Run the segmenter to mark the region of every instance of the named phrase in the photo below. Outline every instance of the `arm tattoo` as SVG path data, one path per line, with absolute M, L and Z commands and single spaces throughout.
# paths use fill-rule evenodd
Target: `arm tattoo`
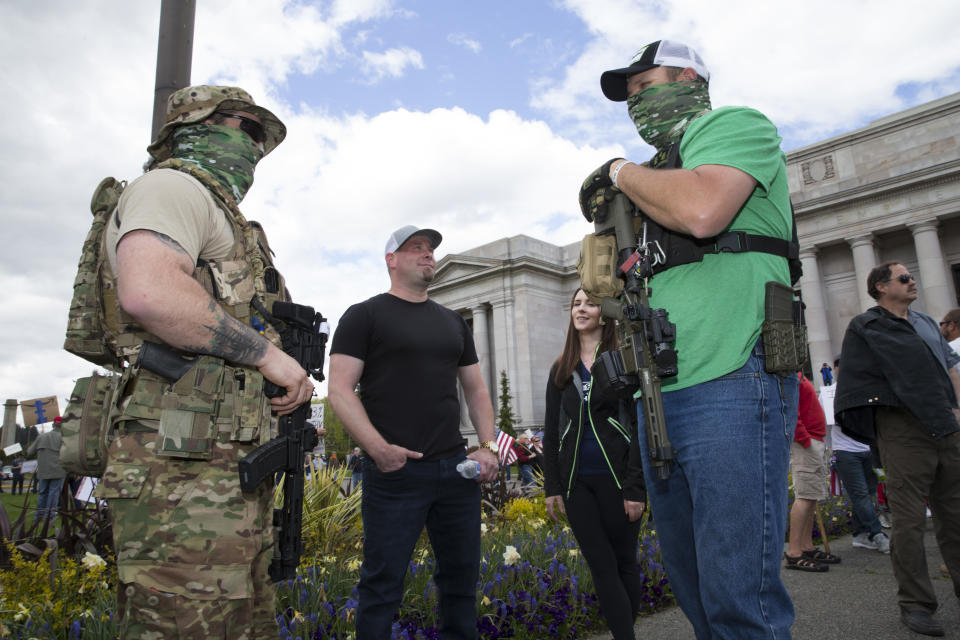
M 185 249 L 175 240 L 169 236 L 165 234 L 150 230 L 148 230 L 152 235 L 166 246 L 174 250 L 179 253 L 186 255 L 189 255 Z
M 245 326 L 236 319 L 226 313 L 215 300 L 211 300 L 208 309 L 214 316 L 214 323 L 203 325 L 210 332 L 211 338 L 208 344 L 191 348 L 195 352 L 213 355 L 238 364 L 255 365 L 266 353 L 268 346 L 267 340 L 250 328 Z

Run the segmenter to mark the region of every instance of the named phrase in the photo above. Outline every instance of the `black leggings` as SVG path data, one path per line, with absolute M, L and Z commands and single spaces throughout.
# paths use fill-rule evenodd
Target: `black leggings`
M 615 640 L 634 639 L 634 624 L 641 600 L 642 582 L 637 562 L 637 543 L 641 521 L 629 522 L 624 510 L 622 493 L 617 487 L 612 476 L 608 475 L 581 475 L 577 477 L 569 499 L 564 499 L 565 509 L 573 532 L 591 572 L 602 612 Z

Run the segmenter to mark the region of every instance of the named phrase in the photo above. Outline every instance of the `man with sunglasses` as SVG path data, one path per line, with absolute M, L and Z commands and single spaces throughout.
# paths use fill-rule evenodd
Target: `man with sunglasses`
M 241 493 L 236 461 L 273 436 L 271 411 L 285 415 L 309 400 L 314 390 L 306 371 L 285 352 L 265 310 L 290 298 L 259 225 L 247 221 L 237 206 L 252 185 L 255 165 L 285 138 L 286 128 L 273 113 L 256 105 L 248 93 L 236 87 L 192 86 L 171 94 L 165 123 L 148 149 L 152 159 L 149 171 L 126 187 L 107 225 L 104 242 L 108 261 L 101 288 L 108 350 L 127 364 L 117 398 L 119 434 L 112 444 L 98 495 L 109 500 L 119 578 L 117 613 L 122 637 L 207 638 L 276 638 L 274 588 L 267 577 L 273 545 L 272 486 L 265 482 L 254 494 Z M 165 344 L 171 358 L 188 357 L 193 366 L 177 380 L 135 364 L 144 342 Z M 267 400 L 263 389 L 267 380 L 286 390 L 284 396 Z
M 846 331 L 842 347 L 843 375 L 839 377 L 835 403 L 836 416 L 844 433 L 860 441 L 876 442 L 886 474 L 887 499 L 893 519 L 890 551 L 903 623 L 915 632 L 932 636 L 944 636 L 943 625 L 932 616 L 938 605 L 929 575 L 923 539 L 926 526 L 927 501 L 934 516 L 934 530 L 943 557 L 951 575 L 955 594 L 960 598 L 960 426 L 957 399 L 960 395 L 960 375 L 954 367 L 960 360 L 930 316 L 909 308 L 917 298 L 917 283 L 904 265 L 892 261 L 874 268 L 867 277 L 868 292 L 878 305 L 852 319 Z
M 960 308 L 954 308 L 948 312 L 940 323 L 940 330 L 942 334 L 949 343 L 952 349 L 956 352 L 960 353 Z

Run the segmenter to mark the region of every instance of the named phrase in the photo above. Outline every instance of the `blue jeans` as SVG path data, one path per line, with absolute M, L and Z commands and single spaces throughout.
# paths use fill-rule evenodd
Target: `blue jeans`
M 855 534 L 866 533 L 873 535 L 880 532 L 882 528 L 873 499 L 877 494 L 878 479 L 873 467 L 872 452 L 856 452 L 836 450 L 835 454 L 838 474 L 850 500 L 853 511 L 853 518 L 855 529 Z
M 789 638 L 794 615 L 793 604 L 780 576 L 786 525 L 789 448 L 797 421 L 798 381 L 795 376 L 782 377 L 764 372 L 761 341 L 757 344 L 744 367 L 729 374 L 692 387 L 663 394 L 667 431 L 676 455 L 668 480 L 659 480 L 650 461 L 642 406 L 638 406 L 641 448 L 648 495 L 668 577 L 677 601 L 693 626 L 697 638 Z
M 444 640 L 477 638 L 477 617 L 476 604 L 480 559 L 480 485 L 459 475 L 454 467 L 466 457 L 461 455 L 437 461 L 410 460 L 398 471 L 382 473 L 371 459 L 363 459 L 362 517 L 364 529 L 363 558 L 358 589 L 359 598 L 356 628 L 356 640 L 384 640 L 391 637 L 392 622 L 401 602 L 404 579 L 413 550 L 422 530 L 426 526 L 436 562 L 434 577 L 439 599 L 439 633 Z
M 521 483 L 521 486 L 529 486 L 535 483 L 532 465 L 528 464 L 521 464 L 519 467 L 519 475 Z
M 59 502 L 59 498 L 65 478 L 44 479 L 39 479 L 38 489 L 37 508 L 34 514 L 34 520 L 38 520 L 46 516 L 48 511 L 51 518 L 55 513 Z

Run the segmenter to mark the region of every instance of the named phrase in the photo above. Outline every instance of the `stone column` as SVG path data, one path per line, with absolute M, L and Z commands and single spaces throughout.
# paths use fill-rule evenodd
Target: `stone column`
M 867 294 L 866 281 L 871 270 L 876 266 L 878 261 L 872 235 L 868 233 L 846 239 L 851 247 L 855 270 L 856 283 L 861 312 L 875 306 L 876 301 Z
M 817 259 L 817 247 L 801 249 L 799 256 L 802 263 L 803 273 L 800 282 L 801 291 L 805 305 L 805 316 L 808 332 L 809 351 L 811 360 L 811 368 L 814 373 L 814 384 L 819 388 L 822 384 L 822 378 L 816 374 L 823 362 L 828 362 L 832 367 L 834 354 L 834 350 L 830 342 L 822 280 Z
M 490 372 L 491 370 L 490 364 L 489 342 L 487 323 L 486 307 L 483 303 L 471 308 L 473 323 L 473 336 L 479 362 L 482 378 L 492 396 L 494 389 L 492 385 Z
M 921 301 L 928 314 L 938 321 L 952 308 L 956 306 L 956 295 L 953 288 L 948 267 L 944 259 L 937 231 L 938 222 L 934 219 L 917 224 L 908 226 L 913 235 L 919 268 L 918 283 L 922 288 L 919 293 Z
M 511 396 L 515 396 L 516 382 L 517 378 L 515 325 L 513 315 L 513 299 L 506 298 L 491 303 L 492 305 L 494 345 L 495 355 L 493 359 L 495 367 L 492 371 L 494 383 L 491 393 L 495 411 L 499 411 L 499 383 L 501 370 L 506 370 L 511 389 Z M 515 397 L 512 397 L 512 406 L 518 422 L 522 423 L 523 416 L 519 415 Z
M 19 404 L 16 399 L 6 399 L 4 406 L 4 414 L 2 426 L 2 434 L 0 434 L 0 445 L 4 448 L 15 443 L 16 429 L 16 423 L 17 411 Z

